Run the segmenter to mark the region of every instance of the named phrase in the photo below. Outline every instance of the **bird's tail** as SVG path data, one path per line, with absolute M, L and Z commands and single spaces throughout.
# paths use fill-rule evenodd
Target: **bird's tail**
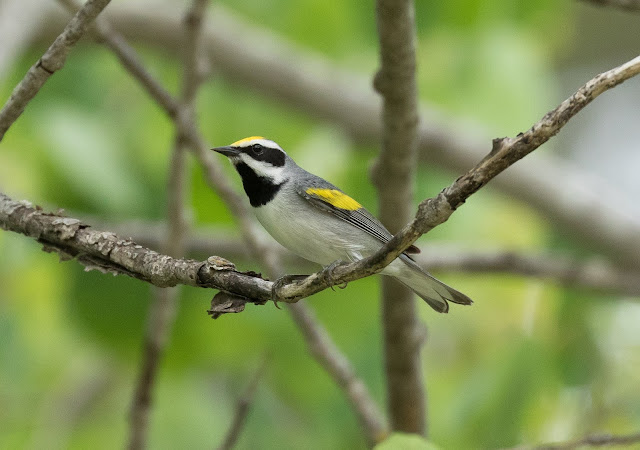
M 450 287 L 432 276 L 421 268 L 412 260 L 407 261 L 402 258 L 403 266 L 402 270 L 395 271 L 392 276 L 400 281 L 412 290 L 435 310 L 442 313 L 447 313 L 449 308 L 448 301 L 459 304 L 466 305 L 474 303 L 468 296 Z

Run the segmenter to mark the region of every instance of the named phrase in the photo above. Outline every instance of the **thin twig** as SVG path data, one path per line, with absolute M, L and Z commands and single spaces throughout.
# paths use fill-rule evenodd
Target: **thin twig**
M 150 414 L 153 400 L 153 390 L 159 365 L 169 338 L 169 332 L 174 321 L 176 312 L 177 288 L 155 288 L 155 300 L 149 310 L 141 360 L 141 365 L 132 400 L 129 420 L 130 426 L 128 449 L 135 450 L 146 448 Z
M 25 76 L 14 89 L 10 97 L 0 111 L 0 140 L 1 142 L 6 132 L 22 113 L 31 99 L 33 99 L 51 75 L 62 68 L 71 49 L 84 34 L 90 24 L 108 4 L 111 0 L 88 0 L 86 4 L 74 15 L 65 28 L 39 60 L 31 67 Z
M 381 64 L 373 85 L 383 98 L 381 151 L 373 170 L 373 178 L 378 190 L 381 220 L 391 232 L 397 232 L 412 216 L 417 153 L 417 132 L 418 118 L 415 47 L 415 16 L 413 0 L 376 0 L 376 10 Z M 425 385 L 422 371 L 421 354 L 424 333 L 423 326 L 419 321 L 413 293 L 399 282 L 386 276 L 382 282 L 382 316 L 385 368 L 388 409 L 392 430 L 426 435 L 427 415 Z
M 179 112 L 180 106 L 179 102 L 149 73 L 142 63 L 135 50 L 126 41 L 122 35 L 113 29 L 109 21 L 102 17 L 97 17 L 90 28 L 89 32 L 96 36 L 96 39 L 111 50 L 119 60 L 123 67 L 139 81 L 154 100 L 160 104 L 169 117 L 175 120 Z M 78 5 L 76 0 L 58 0 L 71 14 L 78 10 Z M 180 34 L 184 32 L 180 26 Z M 175 41 L 180 41 L 176 37 Z
M 343 391 L 357 413 L 357 417 L 362 427 L 366 432 L 367 441 L 370 446 L 380 442 L 388 436 L 388 431 L 385 426 L 377 405 L 370 395 L 364 382 L 357 376 L 353 367 L 349 360 L 342 354 L 323 327 L 319 326 L 314 312 L 307 308 L 301 308 L 301 303 L 289 304 L 289 310 L 295 312 L 292 316 L 304 336 L 310 351 Z
M 254 399 L 260 381 L 264 375 L 267 364 L 267 358 L 265 357 L 251 379 L 245 390 L 239 399 L 237 405 L 233 419 L 226 435 L 218 450 L 231 450 L 236 444 L 244 427 Z
M 588 436 L 577 440 L 565 442 L 543 444 L 539 445 L 525 445 L 514 447 L 510 450 L 569 450 L 587 447 L 620 446 L 629 446 L 640 443 L 640 432 L 626 435 L 618 435 L 604 434 Z
M 146 447 L 149 418 L 154 387 L 160 360 L 170 336 L 177 310 L 178 288 L 156 289 L 156 298 L 149 311 L 148 324 L 140 374 L 133 398 L 131 409 L 129 449 L 141 449 Z M 176 130 L 169 168 L 168 187 L 168 207 L 167 211 L 168 229 L 164 244 L 164 253 L 174 257 L 183 257 L 187 230 L 185 203 L 185 191 L 188 185 L 185 155 L 185 140 L 181 130 Z M 181 101 L 179 113 L 187 116 L 181 120 L 195 122 L 195 96 L 201 80 L 198 71 L 198 61 L 200 49 L 200 36 L 204 13 L 208 0 L 194 0 L 185 17 L 185 57 Z

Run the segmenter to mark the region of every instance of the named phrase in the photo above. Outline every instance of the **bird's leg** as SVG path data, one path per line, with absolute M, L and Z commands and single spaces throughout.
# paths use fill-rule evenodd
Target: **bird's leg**
M 293 282 L 307 278 L 308 275 L 284 275 L 273 282 L 271 290 L 271 298 L 276 308 L 281 309 L 278 305 L 278 290 L 284 286 Z
M 336 285 L 334 281 L 333 273 L 336 267 L 345 263 L 341 260 L 336 260 L 329 265 L 323 268 L 321 275 L 322 277 L 332 290 L 335 291 L 334 286 Z M 345 282 L 342 286 L 337 286 L 341 289 L 345 289 L 348 283 Z

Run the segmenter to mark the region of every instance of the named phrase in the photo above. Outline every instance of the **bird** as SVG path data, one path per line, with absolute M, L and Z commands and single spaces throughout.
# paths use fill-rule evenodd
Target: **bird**
M 393 237 L 383 224 L 357 201 L 329 182 L 303 169 L 275 142 L 260 136 L 252 136 L 237 141 L 229 145 L 210 149 L 228 157 L 240 176 L 245 193 L 258 220 L 266 231 L 280 244 L 298 256 L 328 268 L 340 261 L 354 262 L 372 255 Z M 380 272 L 384 275 L 393 277 L 412 290 L 436 311 L 446 313 L 449 309 L 449 301 L 457 304 L 468 305 L 473 303 L 469 297 L 438 280 L 417 264 L 410 255 L 421 252 L 417 247 L 412 246 Z

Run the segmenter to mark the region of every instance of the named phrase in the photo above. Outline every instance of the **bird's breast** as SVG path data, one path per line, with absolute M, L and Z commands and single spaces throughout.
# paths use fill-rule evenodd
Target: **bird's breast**
M 323 265 L 327 265 L 338 259 L 345 260 L 353 260 L 362 258 L 362 248 L 361 241 L 353 233 L 360 234 L 356 229 L 349 224 L 314 207 L 296 193 L 283 191 L 279 193 L 267 204 L 253 208 L 259 221 L 268 233 L 279 243 L 294 253 L 306 259 Z

